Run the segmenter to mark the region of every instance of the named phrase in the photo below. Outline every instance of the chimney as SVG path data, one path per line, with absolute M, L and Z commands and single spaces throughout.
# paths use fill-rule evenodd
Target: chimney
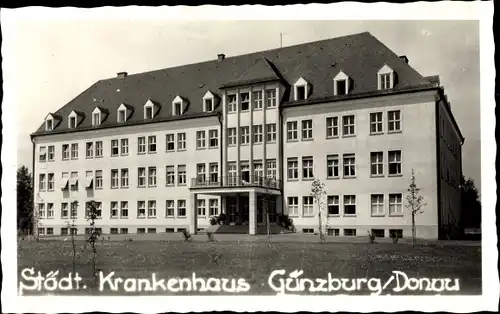
M 218 61 L 221 61 L 225 59 L 225 54 L 220 54 L 216 55 L 218 56 Z
M 128 73 L 126 72 L 118 72 L 117 74 L 117 78 L 121 78 L 120 79 L 127 77 Z
M 409 62 L 408 58 L 404 55 L 403 56 L 399 56 L 400 59 L 407 64 L 409 63 Z

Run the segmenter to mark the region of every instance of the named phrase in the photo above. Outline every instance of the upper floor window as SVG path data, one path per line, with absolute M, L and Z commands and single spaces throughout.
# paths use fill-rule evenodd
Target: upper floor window
M 302 167 L 303 173 L 302 178 L 305 179 L 310 179 L 314 178 L 313 169 L 313 157 L 303 157 L 302 160 Z
M 237 100 L 237 95 L 235 94 L 231 95 L 228 95 L 227 98 L 228 99 L 227 106 L 227 111 L 230 112 L 236 112 Z
M 261 125 L 254 125 L 253 128 L 253 143 L 257 144 L 261 144 L 263 141 L 263 126 Z
M 287 122 L 287 140 L 290 141 L 297 140 L 298 138 L 298 125 L 297 121 L 289 121 L 291 122 Z
M 206 148 L 206 135 L 205 131 L 197 131 L 196 134 L 196 138 L 197 140 L 196 145 L 197 149 L 202 149 Z
M 148 153 L 156 153 L 156 136 L 148 136 Z
M 384 65 L 378 72 L 378 89 L 381 90 L 391 89 L 394 87 L 395 75 L 394 71 L 391 68 L 386 65 Z
M 138 137 L 138 154 L 142 154 L 146 153 L 146 139 L 143 135 L 143 137 Z
M 397 132 L 401 131 L 401 114 L 400 110 L 395 110 L 393 111 L 388 111 L 388 132 Z
M 177 150 L 179 151 L 186 150 L 186 133 L 177 133 Z
M 175 149 L 175 145 L 174 134 L 166 134 L 166 151 L 174 151 Z
M 267 108 L 272 108 L 276 107 L 277 102 L 276 99 L 276 90 L 274 89 L 268 89 L 270 90 L 266 90 L 266 104 Z
M 338 122 L 338 117 L 329 117 L 327 118 L 326 119 L 326 137 L 329 138 L 339 137 Z
M 313 131 L 312 120 L 303 120 L 302 123 L 302 140 L 308 140 L 313 139 Z
M 241 111 L 248 111 L 249 109 L 250 100 L 249 99 L 249 93 L 247 92 L 240 94 L 241 100 Z
M 240 127 L 240 136 L 241 136 L 240 140 L 240 144 L 245 145 L 245 144 L 249 144 L 249 135 L 250 131 L 249 130 L 249 126 L 243 126 L 245 127 Z
M 349 115 L 347 116 L 343 116 L 343 136 L 351 136 L 355 135 L 355 116 L 353 115 Z
M 54 161 L 55 159 L 55 146 L 48 146 L 48 161 Z
M 209 130 L 209 146 L 210 148 L 214 148 L 218 147 L 218 130 L 214 129 L 216 130 Z
M 263 101 L 262 96 L 263 98 L 263 92 L 261 91 L 254 91 L 253 94 L 253 109 L 262 109 L 263 105 Z
M 228 128 L 227 131 L 227 140 L 228 146 L 231 146 L 236 145 L 236 132 L 236 128 Z
M 308 95 L 308 82 L 304 79 L 301 76 L 294 85 L 294 100 L 303 100 L 307 99 Z
M 276 141 L 276 124 L 274 123 L 270 123 L 272 124 L 267 124 L 266 127 L 267 127 L 266 132 L 267 139 L 265 140 L 269 143 L 277 142 Z
M 47 159 L 47 153 L 46 148 L 45 146 L 41 146 L 39 150 L 39 162 L 45 162 Z
M 401 152 L 402 151 L 399 150 L 395 151 L 388 151 L 389 161 L 388 167 L 389 171 L 389 175 L 401 175 L 402 173 L 402 167 Z
M 383 116 L 382 112 L 376 112 L 374 113 L 370 113 L 370 134 L 379 134 L 383 132 L 383 122 L 382 120 Z
M 334 95 L 344 95 L 348 94 L 349 88 L 349 78 L 344 72 L 340 71 L 334 79 Z

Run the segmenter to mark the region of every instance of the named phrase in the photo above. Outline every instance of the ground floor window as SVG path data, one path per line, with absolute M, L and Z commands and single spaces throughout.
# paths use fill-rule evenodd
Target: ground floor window
M 110 228 L 110 234 L 118 234 L 118 228 Z
M 302 231 L 302 233 L 311 234 L 315 233 L 314 232 L 314 229 L 312 228 L 303 228 Z
M 148 228 L 147 231 L 147 233 L 156 233 L 156 228 Z
M 371 231 L 372 235 L 373 235 L 378 238 L 382 238 L 385 237 L 385 230 L 383 229 L 371 229 Z
M 390 229 L 389 232 L 390 236 L 393 237 L 402 238 L 403 236 L 403 230 L 401 229 Z
M 120 228 L 120 233 L 123 234 L 128 234 L 128 228 Z
M 356 229 L 344 229 L 344 236 L 356 236 Z
M 339 236 L 340 234 L 340 230 L 335 228 L 330 228 L 327 230 L 327 234 L 330 236 Z
M 174 228 L 166 228 L 165 231 L 167 233 L 174 233 L 175 229 L 174 231 Z
M 46 232 L 48 236 L 49 235 L 53 235 L 54 234 L 53 229 L 54 228 L 47 228 Z
M 68 235 L 68 228 L 61 228 L 61 235 Z
M 137 231 L 138 234 L 144 234 L 145 232 L 145 228 L 138 228 Z
M 41 235 L 45 235 L 45 228 L 38 228 L 38 234 Z
M 177 232 L 183 232 L 187 231 L 186 228 L 177 228 Z

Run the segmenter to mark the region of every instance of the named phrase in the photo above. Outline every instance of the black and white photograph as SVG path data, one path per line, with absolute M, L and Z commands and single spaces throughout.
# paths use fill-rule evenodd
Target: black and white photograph
M 391 4 L 340 3 L 327 5 L 247 6 L 54 8 L 34 7 L 1 10 L 3 94 L 2 107 L 2 259 L 4 312 L 34 313 L 98 311 L 120 312 L 211 311 L 394 311 L 409 310 L 467 312 L 497 309 L 499 293 L 495 179 L 494 53 L 491 2 L 425 3 Z

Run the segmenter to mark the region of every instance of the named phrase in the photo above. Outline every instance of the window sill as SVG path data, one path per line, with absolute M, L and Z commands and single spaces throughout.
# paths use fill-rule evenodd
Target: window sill
M 138 152 L 137 155 L 144 155 L 147 153 L 145 152 Z
M 138 216 L 137 219 L 146 219 L 146 217 L 144 216 Z
M 123 189 L 127 189 L 130 187 L 126 186 L 123 186 L 119 188 Z
M 370 133 L 370 137 L 371 136 L 383 135 L 385 133 L 381 132 L 373 132 L 375 133 Z
M 128 152 L 127 154 L 120 154 L 120 156 L 129 156 Z
M 197 147 L 196 150 L 205 150 L 208 148 L 204 147 Z
M 110 219 L 117 219 L 120 217 L 116 216 L 111 216 Z
M 297 142 L 300 140 L 296 139 L 287 139 L 286 142 L 289 143 Z
M 343 179 L 356 179 L 356 176 L 344 176 Z
M 242 113 L 246 113 L 250 111 L 251 110 L 247 109 L 245 110 L 241 110 L 238 112 Z
M 314 218 L 314 215 L 305 215 L 305 214 L 301 217 L 304 218 Z
M 391 134 L 395 134 L 402 133 L 402 130 L 395 130 L 393 131 L 389 131 L 386 133 Z
M 178 183 L 177 187 L 178 186 L 179 187 L 183 187 L 188 185 L 185 183 Z
M 178 216 L 176 218 L 181 219 L 185 219 L 188 217 L 184 216 Z
M 177 152 L 181 152 L 186 151 L 186 149 L 177 149 Z
M 238 145 L 234 144 L 229 144 L 226 146 L 231 147 L 235 147 Z
M 314 180 L 314 176 L 313 178 L 302 178 L 302 181 L 313 181 Z
M 325 179 L 330 180 L 338 180 L 341 178 L 337 176 L 338 177 L 328 177 Z
M 62 161 L 68 161 L 70 159 L 68 158 L 63 158 Z
M 217 149 L 220 147 L 216 146 L 212 146 L 214 147 L 209 147 L 209 149 Z
M 326 139 L 338 139 L 339 138 L 338 134 L 337 136 L 327 136 Z
M 258 108 L 253 108 L 253 111 L 262 111 L 262 107 Z
M 86 155 L 86 159 L 93 159 L 95 157 L 87 156 Z
M 146 186 L 137 186 L 137 188 L 146 188 Z
M 387 216 L 392 217 L 404 217 L 404 215 L 402 214 L 390 214 Z
M 128 215 L 127 217 L 120 217 L 120 219 L 129 219 Z
M 340 214 L 328 214 L 327 217 L 330 218 L 340 218 L 341 217 Z
M 382 218 L 386 216 L 385 214 L 371 214 L 371 217 L 378 218 Z
M 155 151 L 152 151 L 148 152 L 148 154 L 157 154 L 157 152 Z
M 356 218 L 358 216 L 355 214 L 344 214 L 344 217 L 352 217 Z
M 275 144 L 276 142 L 276 140 L 272 140 L 274 141 L 267 141 L 266 144 Z
M 148 185 L 148 188 L 155 188 L 158 186 L 156 185 Z
M 298 178 L 294 179 L 296 178 L 292 179 L 287 179 L 288 182 L 299 182 L 299 179 Z
M 169 187 L 175 187 L 175 184 L 167 184 L 164 186 Z
M 388 177 L 401 177 L 404 175 L 400 174 L 389 174 Z
M 356 134 L 351 134 L 353 135 L 349 134 L 346 134 L 348 135 L 342 135 L 342 138 L 349 138 L 356 137 Z
M 381 174 L 383 175 L 371 175 L 370 178 L 385 178 L 385 175 Z
M 166 219 L 174 219 L 177 217 L 173 216 L 165 216 Z
M 240 146 L 249 146 L 249 143 L 240 143 Z
M 301 141 L 312 141 L 315 139 L 311 138 L 302 138 Z
M 146 218 L 151 219 L 155 219 L 158 217 L 154 216 L 149 216 Z
M 164 152 L 168 153 L 175 152 L 175 150 L 167 150 Z M 178 151 L 179 151 L 179 150 L 178 149 Z

